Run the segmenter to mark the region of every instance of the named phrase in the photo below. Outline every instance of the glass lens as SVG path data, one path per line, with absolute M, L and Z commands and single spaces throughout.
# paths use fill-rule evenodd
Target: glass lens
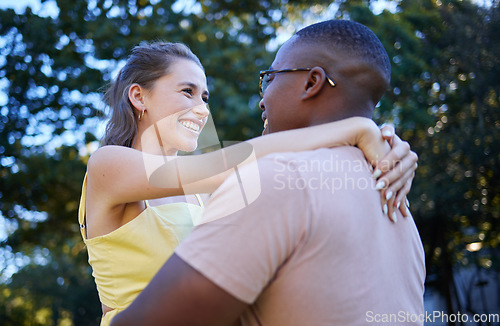
M 269 74 L 265 74 L 262 78 L 262 93 L 264 94 L 269 84 Z

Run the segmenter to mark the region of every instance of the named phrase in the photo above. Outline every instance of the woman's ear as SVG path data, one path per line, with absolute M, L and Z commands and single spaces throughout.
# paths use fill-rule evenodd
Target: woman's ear
M 324 86 L 326 79 L 326 74 L 324 70 L 320 67 L 314 67 L 309 72 L 306 81 L 304 85 L 304 91 L 302 97 L 303 100 L 306 100 L 315 96 L 319 93 Z
M 146 109 L 144 102 L 145 90 L 144 88 L 143 88 L 138 84 L 135 83 L 130 86 L 128 93 L 128 97 L 132 105 L 138 110 L 142 111 Z

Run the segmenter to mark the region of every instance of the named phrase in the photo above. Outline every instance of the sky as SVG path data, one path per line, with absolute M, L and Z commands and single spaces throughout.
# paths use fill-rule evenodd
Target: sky
M 34 0 L 3 0 L 1 1 L 0 2 L 0 7 L 3 8 L 11 8 L 16 9 L 16 11 L 23 8 L 28 4 L 30 3 L 34 3 L 34 2 L 39 4 L 39 2 L 38 0 L 32 1 Z
M 15 10 L 17 14 L 22 14 L 28 5 L 32 8 L 33 12 L 34 12 L 41 16 L 45 16 L 52 15 L 58 12 L 57 6 L 54 1 L 47 1 L 42 5 L 40 0 L 0 0 L 0 8 L 10 8 Z

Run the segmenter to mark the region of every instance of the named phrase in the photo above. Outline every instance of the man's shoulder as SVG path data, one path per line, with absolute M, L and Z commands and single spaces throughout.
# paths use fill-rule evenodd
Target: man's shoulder
M 364 175 L 368 175 L 367 163 L 361 151 L 355 147 L 346 146 L 334 148 L 323 148 L 309 151 L 276 153 L 265 156 L 245 165 L 236 168 L 234 172 L 230 175 L 214 194 L 216 196 L 223 196 L 230 201 L 236 201 L 235 197 L 241 193 L 244 197 L 241 202 L 248 204 L 254 201 L 260 196 L 281 200 L 293 197 L 308 198 L 303 194 L 309 190 L 308 184 L 314 186 L 320 179 L 324 184 L 324 180 L 336 180 L 336 176 L 357 175 L 360 171 Z
M 258 160 L 259 173 L 266 175 L 286 172 L 311 172 L 312 167 L 319 172 L 324 172 L 325 169 L 331 172 L 337 170 L 341 172 L 347 163 L 351 164 L 356 163 L 360 165 L 368 165 L 361 150 L 356 147 L 350 146 L 344 146 L 332 148 L 323 148 L 307 151 L 294 152 L 276 153 L 270 154 Z

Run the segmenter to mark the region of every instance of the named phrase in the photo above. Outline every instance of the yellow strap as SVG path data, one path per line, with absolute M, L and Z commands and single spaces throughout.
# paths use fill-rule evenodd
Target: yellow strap
M 78 216 L 78 220 L 81 233 L 83 239 L 86 240 L 86 226 L 85 215 L 86 195 L 87 177 L 87 173 L 86 172 L 84 179 L 82 187 L 82 190 L 80 202 Z
M 81 234 L 83 239 L 85 240 L 87 239 L 86 232 L 85 208 L 86 202 L 86 198 L 87 178 L 87 174 L 86 172 L 84 179 L 82 187 L 82 190 L 80 202 L 78 214 L 78 220 Z M 199 194 L 195 194 L 199 204 L 202 208 L 204 208 L 204 204 Z M 145 200 L 146 206 L 149 206 L 149 202 Z

